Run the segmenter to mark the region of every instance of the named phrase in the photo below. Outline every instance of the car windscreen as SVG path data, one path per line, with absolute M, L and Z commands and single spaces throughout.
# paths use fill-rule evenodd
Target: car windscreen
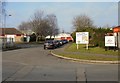
M 44 42 L 46 43 L 53 43 L 53 41 L 51 40 L 47 41 Z

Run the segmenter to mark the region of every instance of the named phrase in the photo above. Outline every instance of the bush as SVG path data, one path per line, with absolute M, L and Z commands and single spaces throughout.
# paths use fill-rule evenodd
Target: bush
M 73 32 L 72 35 L 73 40 L 74 38 L 74 42 L 76 42 L 76 32 Z
M 108 33 L 112 32 L 109 28 L 105 29 L 107 28 L 88 28 L 84 29 L 79 30 L 81 31 L 76 31 L 72 33 L 72 36 L 75 41 L 76 41 L 76 32 L 89 32 L 89 43 L 93 45 L 94 46 L 96 46 L 104 48 L 105 46 L 105 34 Z
M 33 33 L 34 34 L 30 35 L 30 42 L 35 42 L 36 40 L 36 35 Z
M 21 41 L 26 42 L 27 40 L 27 38 L 26 37 L 22 37 L 21 40 Z

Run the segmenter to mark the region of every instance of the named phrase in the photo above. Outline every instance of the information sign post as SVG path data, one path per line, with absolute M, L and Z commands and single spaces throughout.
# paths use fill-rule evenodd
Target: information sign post
M 76 40 L 77 48 L 78 50 L 79 46 L 78 44 L 86 44 L 86 49 L 88 49 L 89 39 L 89 32 L 76 32 Z

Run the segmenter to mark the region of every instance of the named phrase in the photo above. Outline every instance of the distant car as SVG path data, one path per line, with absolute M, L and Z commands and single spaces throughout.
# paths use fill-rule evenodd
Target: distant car
M 63 42 L 63 44 L 65 44 L 69 42 L 66 40 L 62 40 Z
M 61 40 L 59 40 L 60 46 L 64 45 L 63 44 L 63 41 Z
M 47 49 L 52 48 L 52 49 L 56 48 L 56 44 L 55 44 L 54 40 L 46 40 L 44 44 L 44 49 Z
M 56 47 L 60 47 L 61 45 L 59 40 L 54 40 L 54 42 L 56 46 Z

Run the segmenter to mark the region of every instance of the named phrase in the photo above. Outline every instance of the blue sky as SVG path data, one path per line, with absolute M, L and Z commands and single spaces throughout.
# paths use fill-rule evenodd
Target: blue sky
M 110 26 L 114 26 L 118 25 L 118 3 L 116 2 L 8 2 L 6 8 L 7 6 L 7 14 L 11 14 L 12 15 L 11 17 L 7 17 L 7 26 L 10 27 L 17 27 L 20 23 L 24 21 L 28 21 L 32 15 L 33 15 L 36 10 L 42 10 L 47 14 L 55 14 L 57 16 L 58 24 L 60 28 L 60 30 L 64 30 L 68 32 L 71 32 L 73 29 L 72 22 L 74 17 L 79 15 L 84 14 L 88 15 L 94 22 L 94 25 L 99 26 L 104 26 L 108 25 Z

